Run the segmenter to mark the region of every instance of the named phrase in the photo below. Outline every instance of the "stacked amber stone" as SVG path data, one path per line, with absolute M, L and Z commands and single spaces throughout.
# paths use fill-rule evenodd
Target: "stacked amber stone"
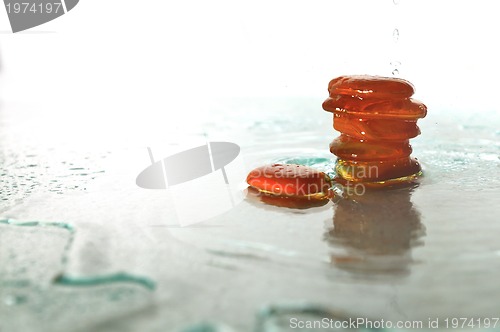
M 421 174 L 421 167 L 417 160 L 410 157 L 412 149 L 408 141 L 421 133 L 417 125 L 417 120 L 426 116 L 427 109 L 424 104 L 411 98 L 414 92 L 413 86 L 407 81 L 401 79 L 372 76 L 341 76 L 330 81 L 328 88 L 330 96 L 323 103 L 324 110 L 334 113 L 333 122 L 334 129 L 340 131 L 341 135 L 330 143 L 330 151 L 338 157 L 336 168 L 338 180 L 360 183 L 385 185 L 403 181 L 410 181 L 417 177 Z

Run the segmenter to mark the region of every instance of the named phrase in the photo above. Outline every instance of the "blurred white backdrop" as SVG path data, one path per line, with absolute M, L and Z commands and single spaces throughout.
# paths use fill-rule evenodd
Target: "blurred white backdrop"
M 169 122 L 194 124 L 199 117 L 207 117 L 205 104 L 216 98 L 237 97 L 312 97 L 318 99 L 318 113 L 321 113 L 321 101 L 327 97 L 326 85 L 332 77 L 344 74 L 368 74 L 391 76 L 391 61 L 400 61 L 400 77 L 410 80 L 417 88 L 416 98 L 422 100 L 435 112 L 499 111 L 499 107 L 491 97 L 498 88 L 500 50 L 496 46 L 500 24 L 497 15 L 498 1 L 465 1 L 399 0 L 395 5 L 392 0 L 314 1 L 275 0 L 271 1 L 167 1 L 81 0 L 77 7 L 61 18 L 22 33 L 11 34 L 5 10 L 0 10 L 0 48 L 2 63 L 0 98 L 11 107 L 17 103 L 34 103 L 41 113 L 56 109 L 60 110 L 56 123 L 65 123 L 68 133 L 85 124 L 90 128 L 120 130 L 120 124 L 129 123 L 133 127 L 146 118 L 151 122 L 139 124 L 144 127 L 160 123 L 167 127 Z M 394 42 L 393 31 L 399 29 L 399 42 Z

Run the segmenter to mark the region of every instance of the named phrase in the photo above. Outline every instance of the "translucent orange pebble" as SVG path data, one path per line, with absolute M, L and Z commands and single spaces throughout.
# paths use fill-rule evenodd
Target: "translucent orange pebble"
M 345 160 L 368 161 L 378 161 L 399 159 L 407 157 L 411 154 L 412 150 L 408 140 L 400 141 L 383 141 L 360 139 L 343 134 L 330 142 L 330 151 L 338 157 Z
M 330 95 L 322 105 L 325 110 L 334 113 L 334 128 L 342 133 L 340 137 L 334 139 L 330 145 L 330 151 L 338 157 L 336 168 L 338 180 L 378 185 L 385 185 L 403 181 L 409 181 L 421 175 L 421 166 L 415 159 L 409 158 L 412 150 L 408 140 L 419 135 L 420 131 L 416 123 L 418 119 L 426 116 L 428 108 L 422 103 L 410 98 L 414 92 L 413 86 L 408 82 L 402 79 L 372 76 L 341 76 L 330 81 L 328 88 Z
M 340 114 L 334 113 L 334 129 L 343 133 L 349 136 L 361 139 L 374 140 L 405 140 L 413 138 L 420 134 L 420 130 L 415 120 L 407 120 L 403 121 L 399 120 L 375 119 L 371 119 L 361 118 L 344 114 Z
M 413 120 L 425 117 L 427 110 L 424 104 L 411 98 L 401 99 L 385 99 L 363 98 L 337 95 L 333 95 L 325 100 L 322 107 L 326 110 L 337 113 L 343 113 L 351 115 L 358 116 L 365 118 L 383 118 L 406 119 Z

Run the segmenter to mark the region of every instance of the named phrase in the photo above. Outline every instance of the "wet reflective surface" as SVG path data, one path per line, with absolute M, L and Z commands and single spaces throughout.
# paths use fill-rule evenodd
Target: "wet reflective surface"
M 190 133 L 164 134 L 144 129 L 140 135 L 126 129 L 138 123 L 133 116 L 125 115 L 115 130 L 103 130 L 104 126 L 82 119 L 83 125 L 67 129 L 73 122 L 63 110 L 37 109 L 37 105 L 18 105 L 5 101 L 0 108 L 0 167 L 1 175 L 0 226 L 0 331 L 17 331 L 79 331 L 290 331 L 290 318 L 313 319 L 359 317 L 392 320 L 423 320 L 452 317 L 497 317 L 500 292 L 497 282 L 500 267 L 499 216 L 500 114 L 486 110 L 472 115 L 429 107 L 428 117 L 419 123 L 422 134 L 411 143 L 426 173 L 418 186 L 389 190 L 372 190 L 317 207 L 305 209 L 282 208 L 247 199 L 221 215 L 188 227 L 180 227 L 176 221 L 175 198 L 164 191 L 140 189 L 134 182 L 138 174 L 151 163 L 147 149 L 150 144 L 158 159 L 175 152 L 177 142 L 193 140 L 193 146 L 206 139 L 227 139 L 241 145 L 247 171 L 265 163 L 301 161 L 329 174 L 334 160 L 328 148 L 332 138 L 331 117 L 321 110 L 322 98 L 218 101 L 211 106 L 211 117 L 198 123 L 178 121 Z M 203 197 L 192 196 L 194 210 Z M 103 114 L 101 123 L 109 123 Z

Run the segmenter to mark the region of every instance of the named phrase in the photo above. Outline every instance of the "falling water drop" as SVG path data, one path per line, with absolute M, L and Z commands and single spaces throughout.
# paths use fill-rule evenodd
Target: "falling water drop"
M 393 38 L 394 42 L 398 42 L 399 38 L 399 31 L 396 27 L 393 31 Z
M 399 42 L 400 34 L 398 27 L 397 20 L 396 22 L 394 30 L 393 28 L 392 36 L 394 44 L 394 50 L 393 59 L 398 57 L 397 52 L 399 47 L 398 42 Z M 390 62 L 392 76 L 399 76 L 399 68 L 401 64 L 401 62 L 396 60 L 394 60 Z M 400 1 L 401 0 L 393 0 L 393 4 L 395 5 L 399 5 Z M 396 11 L 398 11 L 398 8 L 396 8 Z M 395 15 L 396 18 L 399 15 Z

